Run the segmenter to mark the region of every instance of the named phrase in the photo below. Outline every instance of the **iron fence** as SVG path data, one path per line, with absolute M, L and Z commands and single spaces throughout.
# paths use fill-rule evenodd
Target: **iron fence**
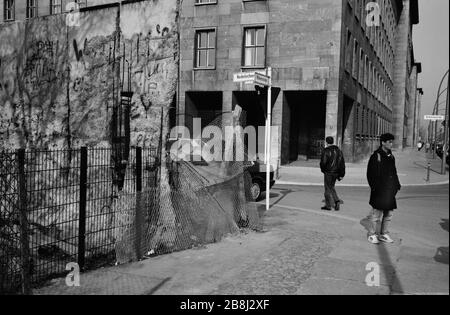
M 131 150 L 127 161 L 118 159 L 117 149 L 84 148 L 54 151 L 40 150 L 27 151 L 23 150 L 0 152 L 0 293 L 28 292 L 32 284 L 37 284 L 51 277 L 67 273 L 66 265 L 71 262 L 77 262 L 81 269 L 87 269 L 115 261 L 116 230 L 129 223 L 118 220 L 117 211 L 119 195 L 135 195 L 140 189 L 156 186 L 159 167 L 158 151 L 153 148 L 135 148 Z M 126 211 L 127 202 L 120 202 L 121 211 Z
M 124 263 L 138 260 L 144 257 L 182 250 L 218 241 L 227 234 L 238 232 L 240 228 L 261 229 L 256 203 L 252 203 L 250 191 L 251 177 L 243 162 L 232 162 L 194 163 L 161 159 L 161 149 L 136 147 L 125 151 L 120 145 L 112 148 L 82 148 L 75 150 L 49 151 L 28 151 L 0 152 L 0 293 L 30 292 L 30 288 L 52 277 L 67 274 L 66 266 L 70 263 L 77 262 L 81 270 L 95 268 L 108 263 Z

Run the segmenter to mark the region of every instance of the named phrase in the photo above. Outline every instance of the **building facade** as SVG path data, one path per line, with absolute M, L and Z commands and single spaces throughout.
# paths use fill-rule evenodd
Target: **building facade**
M 418 0 L 402 0 L 402 5 L 403 9 L 401 10 L 396 32 L 395 42 L 394 75 L 393 81 L 395 87 L 393 100 L 395 105 L 393 113 L 393 132 L 397 140 L 394 145 L 395 148 L 402 149 L 405 147 L 415 145 L 412 142 L 415 101 L 416 101 L 417 75 L 421 72 L 421 66 L 414 61 L 414 48 L 412 40 L 413 25 L 418 24 L 419 22 Z
M 406 92 L 411 86 L 408 82 L 413 78 L 411 53 L 399 55 L 401 43 L 411 44 L 412 25 L 417 19 L 417 1 L 379 0 L 380 20 L 376 25 L 370 23 L 370 1 L 354 0 L 311 0 L 307 1 L 285 0 L 280 1 L 262 0 L 256 1 L 234 0 L 185 0 L 182 5 L 180 24 L 180 48 L 181 54 L 178 123 L 192 129 L 193 117 L 200 117 L 204 126 L 218 115 L 232 111 L 237 103 L 247 112 L 247 125 L 264 126 L 265 118 L 262 101 L 254 86 L 233 82 L 233 74 L 241 72 L 263 71 L 270 66 L 273 72 L 272 78 L 274 87 L 272 125 L 278 128 L 278 137 L 271 140 L 275 151 L 271 155 L 280 157 L 280 161 L 272 161 L 274 165 L 285 164 L 304 158 L 318 158 L 326 136 L 333 136 L 342 147 L 347 160 L 353 161 L 365 158 L 378 144 L 378 136 L 384 132 L 399 132 L 394 125 L 399 114 L 407 117 L 401 122 L 413 130 L 408 114 L 414 111 L 413 100 L 406 99 Z M 399 27 L 403 30 L 405 14 L 412 15 L 408 20 L 409 32 L 399 34 Z M 397 95 L 399 89 L 405 90 L 402 103 Z M 403 76 L 403 86 L 397 87 L 401 72 Z M 401 63 L 404 72 L 397 69 Z M 402 128 L 401 143 L 404 137 Z
M 74 8 L 83 8 L 118 2 L 113 0 L 0 0 L 0 10 L 1 14 L 0 19 L 0 23 L 16 21 L 20 21 L 28 19 L 66 12 L 67 12 Z M 74 6 L 75 3 L 78 6 Z
M 265 125 L 265 91 L 257 91 L 253 85 L 232 82 L 234 73 L 262 71 L 271 66 L 274 91 L 272 96 L 273 108 L 272 124 L 278 132 L 274 134 L 272 156 L 279 157 L 273 164 L 287 164 L 300 159 L 317 158 L 320 154 L 326 136 L 333 136 L 337 144 L 341 146 L 348 161 L 361 160 L 377 147 L 379 134 L 390 131 L 396 135 L 398 148 L 414 145 L 414 132 L 416 128 L 417 79 L 421 67 L 414 59 L 412 36 L 413 25 L 419 22 L 417 0 L 240 0 L 183 0 L 181 6 L 179 25 L 179 48 L 180 58 L 176 124 L 188 127 L 192 131 L 194 118 L 201 117 L 203 127 L 219 115 L 230 113 L 238 104 L 245 110 L 246 124 L 257 127 Z M 1 0 L 2 23 L 68 11 L 70 0 Z M 81 8 L 101 5 L 118 1 L 110 0 L 76 0 Z M 377 4 L 380 19 L 372 18 L 373 3 Z

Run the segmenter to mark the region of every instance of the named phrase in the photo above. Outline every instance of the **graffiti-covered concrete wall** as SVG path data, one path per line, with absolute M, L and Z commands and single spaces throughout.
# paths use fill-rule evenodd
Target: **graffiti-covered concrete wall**
M 161 113 L 166 119 L 176 91 L 177 71 L 177 0 L 149 0 L 132 3 L 98 8 L 78 13 L 79 23 L 66 25 L 67 14 L 47 16 L 31 20 L 0 25 L 0 147 L 4 149 L 25 148 L 43 148 L 47 149 L 77 147 L 82 145 L 109 146 L 111 142 L 111 119 L 114 107 L 120 106 L 120 93 L 124 91 L 133 93 L 131 105 L 131 145 L 151 145 L 159 138 L 161 129 Z

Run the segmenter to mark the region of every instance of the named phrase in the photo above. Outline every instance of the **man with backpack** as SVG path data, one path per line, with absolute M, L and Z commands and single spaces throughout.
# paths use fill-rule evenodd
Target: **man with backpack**
M 320 167 L 323 174 L 324 172 L 325 200 L 325 206 L 321 208 L 322 210 L 331 211 L 333 206 L 337 212 L 340 210 L 340 205 L 341 201 L 337 195 L 335 188 L 336 180 L 342 180 L 345 175 L 345 161 L 342 152 L 337 146 L 333 145 L 334 141 L 333 137 L 327 137 L 326 140 L 327 147 L 323 151 L 321 156 Z
M 367 179 L 371 190 L 370 201 L 369 203 L 373 208 L 368 218 L 369 222 L 368 233 L 368 241 L 373 244 L 377 244 L 381 241 L 387 243 L 394 243 L 389 234 L 388 228 L 393 216 L 393 211 L 397 209 L 396 196 L 401 187 L 397 173 L 394 156 L 392 154 L 392 148 L 395 137 L 392 134 L 388 133 L 380 136 L 380 147 L 372 155 L 369 161 L 367 169 Z M 380 235 L 377 234 L 377 226 L 381 221 L 381 226 Z

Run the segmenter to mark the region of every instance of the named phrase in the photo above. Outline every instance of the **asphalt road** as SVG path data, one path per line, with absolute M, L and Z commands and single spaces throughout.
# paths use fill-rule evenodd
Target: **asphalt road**
M 441 186 L 407 187 L 402 188 L 397 197 L 398 208 L 395 212 L 392 224 L 392 229 L 400 232 L 407 237 L 410 236 L 412 240 L 416 240 L 431 246 L 448 246 L 449 242 L 448 222 L 449 218 L 449 185 L 443 185 Z M 319 209 L 323 206 L 322 200 L 324 199 L 322 187 L 288 186 L 284 186 L 276 185 L 272 191 L 271 196 L 271 204 L 281 206 L 298 207 L 303 209 L 323 211 Z M 368 202 L 370 193 L 368 188 L 354 187 L 342 187 L 337 189 L 339 197 L 344 200 L 344 204 L 339 212 L 332 211 L 334 214 L 353 219 L 361 219 L 369 214 L 371 208 Z

